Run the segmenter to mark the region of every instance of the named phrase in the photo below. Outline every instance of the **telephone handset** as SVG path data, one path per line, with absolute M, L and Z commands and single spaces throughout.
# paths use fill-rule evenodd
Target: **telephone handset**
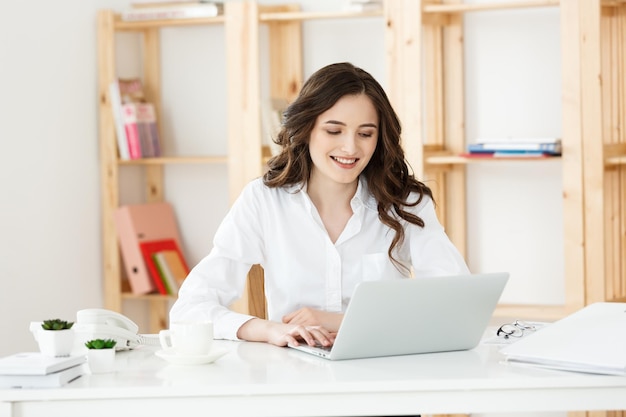
M 139 327 L 131 320 L 125 316 L 116 312 L 104 309 L 85 309 L 77 312 L 77 319 L 74 327 L 75 331 L 81 339 L 89 340 L 98 338 L 107 339 L 113 339 L 117 341 L 116 350 L 131 349 L 143 344 L 154 344 L 153 338 L 148 335 L 142 335 L 138 333 Z

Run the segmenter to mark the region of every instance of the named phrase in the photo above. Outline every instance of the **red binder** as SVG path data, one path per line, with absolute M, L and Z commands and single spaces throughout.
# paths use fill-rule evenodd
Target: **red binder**
M 155 292 L 159 288 L 152 278 L 143 257 L 140 243 L 170 239 L 174 241 L 181 248 L 181 238 L 172 206 L 166 202 L 133 205 L 120 206 L 115 212 L 114 216 L 124 267 L 130 284 L 131 290 L 134 294 L 145 294 Z
M 177 295 L 175 294 L 170 294 L 167 290 L 166 286 L 155 262 L 153 258 L 153 255 L 161 251 L 168 250 L 172 250 L 177 252 L 182 262 L 185 269 L 189 272 L 189 269 L 180 250 L 178 245 L 174 239 L 165 239 L 163 240 L 140 242 L 140 248 L 148 270 L 159 292 L 164 295 Z

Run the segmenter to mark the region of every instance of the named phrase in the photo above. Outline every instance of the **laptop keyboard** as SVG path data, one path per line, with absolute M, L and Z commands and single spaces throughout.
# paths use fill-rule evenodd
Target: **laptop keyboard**
M 330 352 L 332 348 L 332 346 L 327 346 L 319 345 L 319 344 L 315 346 L 315 348 L 326 352 Z

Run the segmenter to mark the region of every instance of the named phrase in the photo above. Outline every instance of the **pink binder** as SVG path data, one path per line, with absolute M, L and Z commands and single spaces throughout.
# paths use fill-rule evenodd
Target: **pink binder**
M 131 287 L 131 291 L 135 294 L 145 294 L 157 291 L 157 287 L 153 281 L 145 263 L 140 247 L 140 243 L 168 239 L 173 239 L 181 247 L 181 239 L 172 205 L 166 202 L 133 205 L 120 206 L 114 213 L 114 220 L 116 225 L 124 267 Z

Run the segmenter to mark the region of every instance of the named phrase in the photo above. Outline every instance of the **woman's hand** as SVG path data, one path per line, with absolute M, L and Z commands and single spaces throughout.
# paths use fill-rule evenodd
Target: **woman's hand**
M 282 320 L 283 323 L 300 325 L 305 326 L 320 326 L 335 334 L 336 334 L 343 318 L 343 314 L 327 312 L 307 307 L 304 307 L 284 316 Z
M 322 326 L 318 326 L 314 325 L 310 326 L 305 325 L 273 322 L 256 318 L 248 321 L 241 326 L 237 333 L 237 337 L 243 340 L 265 342 L 279 346 L 286 346 L 289 344 L 298 345 L 304 342 L 311 346 L 319 345 L 326 346 L 331 346 L 334 342 L 334 334 Z

